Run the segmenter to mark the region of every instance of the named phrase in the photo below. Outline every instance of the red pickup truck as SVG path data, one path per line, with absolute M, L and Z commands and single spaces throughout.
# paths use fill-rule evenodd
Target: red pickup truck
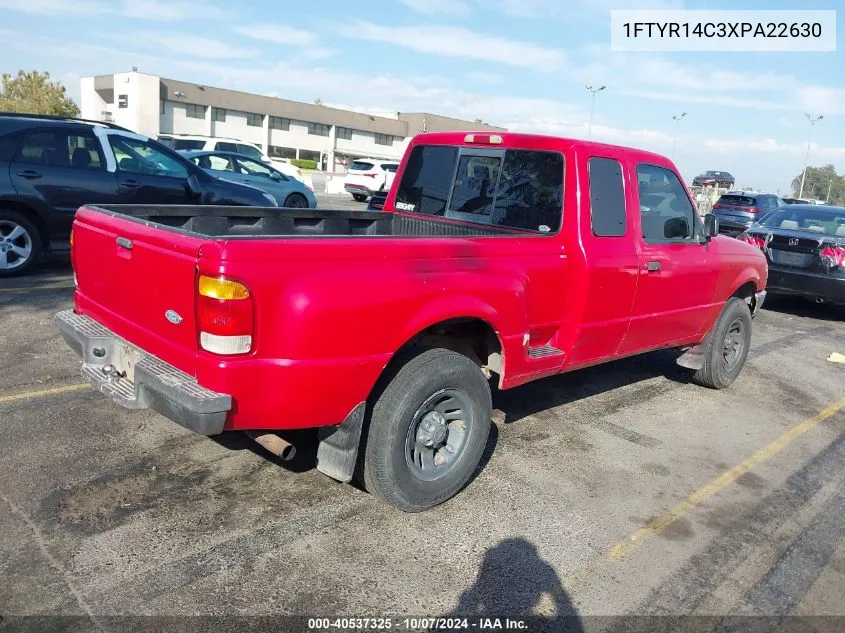
M 676 348 L 697 383 L 714 388 L 728 387 L 742 370 L 750 344 L 752 319 L 764 300 L 768 269 L 764 255 L 748 243 L 720 236 L 714 216 L 700 217 L 672 163 L 662 156 L 632 149 L 569 139 L 520 134 L 426 133 L 412 139 L 382 211 L 162 206 L 85 206 L 78 211 L 73 227 L 72 258 L 76 279 L 75 308 L 57 314 L 57 324 L 67 342 L 81 355 L 84 377 L 124 408 L 150 408 L 203 435 L 245 430 L 275 453 L 285 455 L 291 448 L 275 431 L 320 426 L 317 469 L 340 481 L 359 476 L 367 490 L 405 511 L 425 510 L 457 494 L 478 466 L 491 425 L 491 383 L 504 390 L 543 377 L 661 348 Z

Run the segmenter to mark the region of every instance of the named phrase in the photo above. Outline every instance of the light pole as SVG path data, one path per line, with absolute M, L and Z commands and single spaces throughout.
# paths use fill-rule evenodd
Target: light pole
M 587 136 L 590 138 L 591 136 L 591 132 L 596 96 L 597 93 L 606 89 L 605 84 L 598 88 L 594 89 L 592 85 L 586 84 L 586 89 L 592 93 L 591 105 Z
M 673 141 L 673 145 L 671 158 L 674 162 L 678 133 L 678 129 L 681 121 L 688 114 L 684 112 L 679 115 L 673 115 L 673 119 L 676 123 L 676 127 L 674 136 Z
M 807 147 L 801 181 L 800 189 L 798 194 L 798 198 L 801 198 L 803 194 L 805 180 L 811 143 L 813 126 L 819 120 L 823 119 L 823 115 L 819 114 L 816 118 L 809 114 L 805 113 L 805 114 L 810 124 L 810 129 Z

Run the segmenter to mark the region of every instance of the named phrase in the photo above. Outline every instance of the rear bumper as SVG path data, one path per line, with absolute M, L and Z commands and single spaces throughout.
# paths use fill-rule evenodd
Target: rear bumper
M 175 368 L 156 357 L 134 347 L 89 317 L 67 310 L 55 314 L 57 327 L 68 344 L 82 358 L 82 376 L 94 387 L 125 408 L 130 409 L 150 408 L 194 432 L 204 435 L 216 435 L 223 431 L 233 401 L 229 395 L 215 392 L 200 386 L 195 378 Z M 123 375 L 125 368 L 113 366 L 122 356 L 119 349 L 123 346 L 130 348 L 137 357 L 134 367 L 134 381 Z
M 364 195 L 371 196 L 377 192 L 377 190 L 371 189 L 363 185 L 353 183 L 349 183 L 344 185 L 344 189 L 349 193 L 354 194 L 359 194 Z
M 798 271 L 770 264 L 769 268 L 767 288 L 771 294 L 795 295 L 819 298 L 832 303 L 845 304 L 845 277 L 836 277 L 829 275 Z
M 747 230 L 755 222 L 756 217 L 749 215 L 747 217 L 737 214 L 722 214 L 717 211 L 713 213 L 719 221 L 719 232 L 724 235 L 735 236 Z

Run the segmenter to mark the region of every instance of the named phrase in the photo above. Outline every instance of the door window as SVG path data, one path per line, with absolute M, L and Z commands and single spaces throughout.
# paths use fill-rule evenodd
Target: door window
M 269 178 L 274 173 L 270 168 L 263 164 L 252 160 L 239 158 L 238 161 L 241 173 L 254 176 L 261 176 Z
M 143 140 L 114 134 L 109 134 L 109 142 L 117 160 L 117 166 L 120 171 L 130 173 L 164 176 L 184 179 L 188 177 L 187 168 L 180 161 L 166 153 L 151 143 Z
M 82 169 L 104 169 L 104 159 L 99 143 L 93 134 L 72 132 L 65 130 L 40 130 L 31 132 L 18 150 L 15 160 L 21 163 L 57 167 L 66 167 Z
M 237 150 L 240 154 L 254 158 L 258 160 L 262 160 L 262 155 L 261 151 L 256 148 L 249 145 L 241 144 L 237 144 Z
M 692 241 L 695 235 L 696 213 L 684 186 L 674 172 L 668 169 L 653 165 L 641 164 L 637 166 L 638 191 L 641 215 L 643 240 L 649 244 Z
M 191 158 L 192 162 L 204 169 L 208 169 L 218 171 L 234 172 L 235 170 L 234 160 L 226 156 L 214 155 L 203 155 Z
M 613 159 L 594 157 L 588 163 L 589 176 L 591 219 L 592 231 L 595 236 L 602 237 L 615 237 L 624 236 L 626 232 L 626 205 L 621 162 Z

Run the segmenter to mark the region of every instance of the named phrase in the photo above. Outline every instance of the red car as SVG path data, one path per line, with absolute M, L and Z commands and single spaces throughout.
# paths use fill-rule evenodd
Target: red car
M 124 407 L 153 409 L 200 434 L 246 431 L 279 454 L 290 448 L 274 431 L 320 426 L 317 469 L 339 480 L 349 481 L 357 471 L 368 490 L 405 511 L 420 511 L 451 498 L 467 483 L 482 456 L 491 423 L 491 381 L 504 390 L 540 378 L 660 348 L 685 350 L 679 362 L 693 371 L 695 382 L 718 389 L 730 386 L 743 367 L 751 340 L 752 317 L 763 303 L 768 270 L 764 255 L 750 244 L 720 236 L 713 216 L 702 222 L 673 164 L 663 156 L 632 149 L 562 138 L 517 134 L 435 133 L 418 135 L 409 146 L 382 211 L 291 210 L 268 208 L 133 206 L 82 207 L 74 222 L 72 256 L 76 276 L 75 309 L 57 314 L 58 328 L 83 360 L 83 374 L 94 386 Z

